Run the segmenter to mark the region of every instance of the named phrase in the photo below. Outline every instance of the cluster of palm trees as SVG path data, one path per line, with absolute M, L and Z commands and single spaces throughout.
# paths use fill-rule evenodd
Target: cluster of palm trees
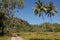
M 39 0 L 38 1 L 34 3 L 36 4 L 34 7 L 34 12 L 36 16 L 38 13 L 39 17 L 42 16 L 43 22 L 44 23 L 44 15 L 48 15 L 49 18 L 50 16 L 51 22 L 52 23 L 52 16 L 54 16 L 56 12 L 57 14 L 57 11 L 54 6 L 53 3 L 54 2 L 49 2 L 46 4 L 45 4 Z M 51 26 L 51 31 L 54 32 L 54 29 L 52 24 Z M 45 23 L 43 27 L 44 28 L 44 32 L 46 32 L 46 28 Z M 44 13 L 43 14 L 43 12 L 44 12 Z

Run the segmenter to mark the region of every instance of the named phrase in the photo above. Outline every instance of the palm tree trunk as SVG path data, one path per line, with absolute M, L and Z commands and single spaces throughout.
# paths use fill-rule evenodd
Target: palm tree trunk
M 44 21 L 44 17 L 42 13 L 43 24 L 43 28 L 44 30 L 42 31 L 46 32 L 46 27 Z
M 52 21 L 52 17 L 50 17 L 51 21 L 51 32 L 54 32 L 53 22 Z

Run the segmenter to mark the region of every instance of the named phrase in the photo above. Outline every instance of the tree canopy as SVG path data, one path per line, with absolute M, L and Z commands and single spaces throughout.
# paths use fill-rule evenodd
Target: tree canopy
M 12 18 L 13 17 L 13 14 L 14 14 L 13 11 L 15 8 L 23 8 L 24 7 L 24 3 L 23 0 L 0 0 L 0 20 L 1 22 L 0 22 L 1 25 L 0 25 L 0 27 L 2 27 L 2 34 L 4 32 L 4 26 L 1 26 L 4 25 L 4 19 L 6 19 L 6 20 L 8 19 L 8 23 L 7 24 L 9 24 L 10 21 L 10 18 Z M 6 18 L 7 18 L 7 19 Z
M 24 7 L 24 3 L 23 0 L 0 0 L 0 12 L 3 12 L 7 14 L 8 17 L 10 15 L 11 17 L 12 13 L 12 12 L 14 9 L 20 7 L 18 8 L 23 8 Z

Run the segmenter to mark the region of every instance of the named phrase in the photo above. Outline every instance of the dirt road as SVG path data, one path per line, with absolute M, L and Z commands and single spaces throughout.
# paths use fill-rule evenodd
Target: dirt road
M 6 40 L 25 40 L 23 38 L 15 34 L 13 34 L 12 37 L 11 37 Z
M 15 37 L 11 37 L 11 40 L 22 40 L 24 39 L 18 36 Z

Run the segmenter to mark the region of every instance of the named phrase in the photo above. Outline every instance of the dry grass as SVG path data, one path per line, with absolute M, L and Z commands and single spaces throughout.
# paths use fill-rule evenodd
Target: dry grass
M 35 39 L 49 39 L 53 40 L 58 39 L 60 40 L 60 32 L 38 32 L 40 33 L 34 32 L 23 32 L 19 33 L 16 33 L 21 35 L 19 36 L 26 40 Z M 0 37 L 0 40 L 5 40 L 10 39 L 10 36 L 3 36 L 5 37 Z
M 38 33 L 34 32 L 28 32 L 26 33 L 19 33 L 21 34 L 21 38 L 22 36 L 25 40 L 34 39 L 52 39 L 50 40 L 59 39 L 60 40 L 60 32 L 54 33 L 56 32 L 42 32 Z

